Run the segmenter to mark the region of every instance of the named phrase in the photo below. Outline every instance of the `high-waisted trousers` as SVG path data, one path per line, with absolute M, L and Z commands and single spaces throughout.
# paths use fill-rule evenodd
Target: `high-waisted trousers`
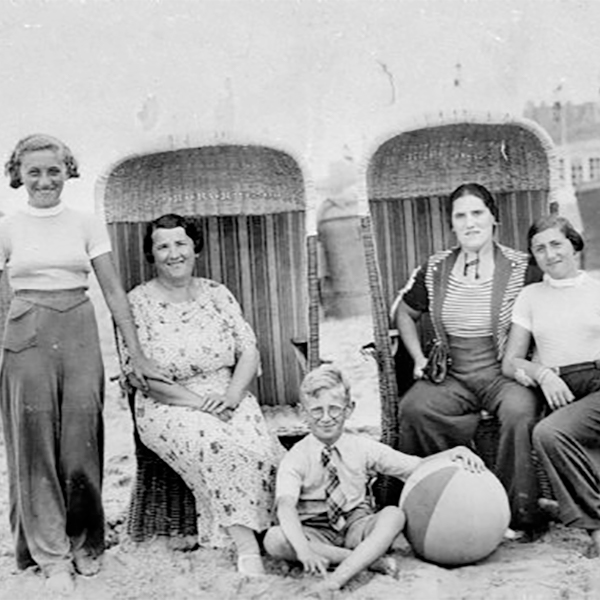
M 93 305 L 82 289 L 51 292 L 17 292 L 11 304 L 5 330 L 0 378 L 0 403 L 6 446 L 9 480 L 10 522 L 15 542 L 17 566 L 22 569 L 37 564 L 46 574 L 71 561 L 73 552 L 82 551 L 97 557 L 104 549 L 104 516 L 101 499 L 103 459 L 103 420 L 104 372 Z
M 533 431 L 533 439 L 534 445 L 549 478 L 553 493 L 559 505 L 561 519 L 566 525 L 591 530 L 600 529 L 600 369 L 590 369 L 585 371 L 567 374 L 562 377 L 575 396 L 575 401 L 554 411 L 536 425 Z
M 535 392 L 502 375 L 492 338 L 464 338 L 448 337 L 452 365 L 445 380 L 438 385 L 424 380 L 417 381 L 402 398 L 399 407 L 399 449 L 403 452 L 424 457 L 460 445 L 470 445 L 480 418 L 480 411 L 484 409 L 497 417 L 500 423 L 499 443 L 494 471 L 506 489 L 511 509 L 511 528 L 528 529 L 540 526 L 543 519 L 537 504 L 538 484 L 535 470 L 531 457 L 531 432 L 541 412 L 542 401 Z

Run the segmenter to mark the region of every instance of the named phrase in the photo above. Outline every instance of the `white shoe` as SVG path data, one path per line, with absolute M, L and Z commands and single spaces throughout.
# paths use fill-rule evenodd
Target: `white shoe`
M 242 575 L 250 577 L 259 577 L 265 575 L 264 567 L 261 556 L 258 554 L 243 554 L 238 556 L 237 565 L 238 572 Z
M 511 541 L 517 541 L 525 537 L 525 532 L 521 530 L 514 530 L 510 528 L 507 528 L 506 532 L 504 534 L 504 539 Z

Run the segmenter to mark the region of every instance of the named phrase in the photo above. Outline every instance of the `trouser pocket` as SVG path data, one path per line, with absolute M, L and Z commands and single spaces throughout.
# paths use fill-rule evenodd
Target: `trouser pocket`
M 7 319 L 3 343 L 4 350 L 17 353 L 37 345 L 37 319 L 38 307 L 31 303 L 15 298 L 11 303 Z

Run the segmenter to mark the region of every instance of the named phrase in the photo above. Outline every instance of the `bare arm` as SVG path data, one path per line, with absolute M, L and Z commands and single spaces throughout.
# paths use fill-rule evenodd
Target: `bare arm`
M 169 405 L 187 407 L 209 413 L 225 422 L 229 420 L 231 415 L 223 410 L 217 402 L 220 396 L 207 396 L 203 397 L 193 392 L 180 384 L 173 382 L 166 383 L 160 380 L 154 379 L 147 380 L 147 385 L 143 388 L 138 378 L 131 374 L 128 379 L 129 383 L 138 389 L 142 389 L 144 393 L 158 402 Z
M 259 354 L 256 346 L 250 346 L 245 349 L 238 358 L 232 377 L 225 394 L 227 407 L 234 408 L 239 404 L 246 394 L 249 387 L 257 373 L 259 362 Z
M 502 370 L 504 375 L 515 379 L 523 384 L 532 386 L 537 385 L 541 388 L 550 407 L 555 409 L 570 403 L 574 400 L 574 396 L 566 384 L 556 373 L 546 366 L 531 361 L 526 358 L 531 342 L 531 333 L 522 326 L 512 323 L 505 353 L 502 364 Z
M 328 562 L 326 558 L 322 556 L 313 550 L 304 534 L 298 513 L 296 500 L 291 496 L 281 496 L 277 502 L 277 515 L 280 526 L 285 536 L 295 552 L 298 560 L 302 563 L 304 570 L 310 573 L 318 573 L 325 575 L 327 571 Z
M 413 359 L 414 363 L 413 375 L 415 379 L 422 379 L 424 370 L 427 360 L 423 352 L 417 330 L 416 323 L 420 318 L 422 313 L 410 307 L 402 300 L 397 308 L 395 317 L 397 330 L 408 352 Z
M 167 383 L 154 379 L 148 380 L 145 392 L 154 399 L 162 403 L 179 406 L 187 406 L 208 412 L 227 420 L 229 416 L 228 409 L 234 409 L 242 400 L 257 371 L 258 363 L 258 350 L 254 347 L 248 347 L 240 356 L 234 370 L 232 378 L 227 389 L 223 395 L 215 394 L 204 397 L 199 396 L 178 383 L 172 382 Z M 130 378 L 131 384 L 138 388 L 142 387 L 136 376 Z
M 105 253 L 95 258 L 91 261 L 101 289 L 109 309 L 123 337 L 132 361 L 133 370 L 141 386 L 146 389 L 148 380 L 155 379 L 169 383 L 168 379 L 163 376 L 155 365 L 145 357 L 140 347 L 128 301 L 114 266 L 111 253 Z
M 147 380 L 147 388 L 144 390 L 147 395 L 159 402 L 175 406 L 184 406 L 206 411 L 206 406 L 209 398 L 203 398 L 178 383 L 173 382 L 167 383 L 154 379 Z M 142 387 L 138 379 L 134 376 L 130 376 L 129 381 L 134 387 L 138 388 Z

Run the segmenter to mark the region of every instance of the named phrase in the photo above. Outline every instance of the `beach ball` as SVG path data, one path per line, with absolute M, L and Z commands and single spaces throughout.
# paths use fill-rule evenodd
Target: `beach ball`
M 428 561 L 445 566 L 459 566 L 479 561 L 493 552 L 502 540 L 510 521 L 510 511 L 508 499 L 503 486 L 494 474 L 486 469 L 480 473 L 473 473 L 463 468 L 459 462 L 452 461 L 447 455 L 433 456 L 418 467 L 405 482 L 399 504 L 406 514 L 405 535 L 416 555 Z

